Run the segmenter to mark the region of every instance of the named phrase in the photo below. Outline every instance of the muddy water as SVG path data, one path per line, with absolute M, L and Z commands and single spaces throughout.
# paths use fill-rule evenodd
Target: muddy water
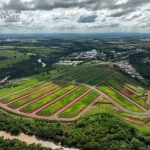
M 54 149 L 62 148 L 60 147 L 62 146 L 57 145 L 52 142 L 39 140 L 34 137 L 36 136 L 29 136 L 22 133 L 18 136 L 13 136 L 8 133 L 4 132 L 5 131 L 0 131 L 0 137 L 2 137 L 3 135 L 4 139 L 18 139 L 18 140 L 26 142 L 28 144 L 36 143 L 37 144 L 41 144 L 42 146 Z M 77 150 L 79 149 L 68 148 L 62 147 L 64 150 Z

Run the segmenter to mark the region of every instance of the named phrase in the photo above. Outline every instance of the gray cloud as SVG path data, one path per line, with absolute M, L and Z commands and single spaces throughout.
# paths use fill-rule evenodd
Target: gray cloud
M 79 23 L 91 23 L 95 22 L 95 21 L 98 16 L 96 15 L 91 15 L 89 16 L 80 16 L 78 20 Z
M 58 8 L 84 8 L 88 10 L 96 10 L 105 9 L 112 10 L 121 8 L 124 12 L 125 13 L 129 12 L 127 11 L 129 10 L 130 12 L 136 8 L 140 6 L 140 7 L 145 4 L 150 3 L 150 1 L 148 0 L 129 0 L 125 3 L 118 4 L 116 5 L 114 0 L 77 0 L 40 0 L 33 0 L 29 2 L 21 2 L 21 0 L 10 0 L 10 2 L 8 3 L 4 3 L 2 7 L 4 9 L 10 9 L 25 10 L 50 10 Z

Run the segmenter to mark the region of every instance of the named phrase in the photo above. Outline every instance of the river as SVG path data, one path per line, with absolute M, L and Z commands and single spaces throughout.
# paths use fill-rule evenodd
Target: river
M 37 139 L 35 136 L 29 136 L 22 133 L 18 136 L 13 136 L 8 133 L 4 132 L 5 131 L 0 131 L 0 137 L 2 137 L 3 135 L 4 139 L 18 139 L 18 140 L 26 142 L 28 144 L 33 144 L 31 143 L 40 144 L 45 147 L 52 148 L 54 150 L 54 149 L 63 148 L 63 150 L 78 150 L 80 149 L 68 148 L 62 147 L 58 145 L 57 145 L 54 143 L 49 141 L 45 141 Z

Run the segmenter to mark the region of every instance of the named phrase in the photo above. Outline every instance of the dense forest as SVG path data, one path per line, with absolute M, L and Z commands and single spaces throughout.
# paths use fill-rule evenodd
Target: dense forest
M 85 117 L 71 123 L 67 123 L 52 121 L 41 120 L 24 118 L 22 117 L 10 115 L 8 113 L 0 112 L 0 130 L 9 132 L 14 135 L 17 135 L 22 132 L 29 135 L 36 135 L 38 138 L 46 140 L 52 140 L 56 142 L 61 142 L 62 145 L 66 145 L 70 147 L 74 147 L 78 148 L 82 150 L 150 150 L 150 136 L 146 136 L 141 134 L 134 128 L 130 125 L 122 121 L 122 120 L 111 114 L 105 113 L 97 114 Z
M 11 140 L 7 139 L 3 139 L 3 137 L 0 137 L 0 150 L 52 150 L 51 148 L 47 148 L 43 147 L 40 145 L 32 144 L 28 145 L 24 142 L 20 141 L 16 139 Z
M 140 52 L 141 53 L 136 53 L 129 56 L 129 60 L 130 64 L 132 64 L 135 69 L 136 67 L 136 69 L 142 76 L 148 80 L 150 80 L 150 62 L 143 62 L 143 58 L 144 59 L 149 57 L 150 59 L 150 52 L 146 53 Z

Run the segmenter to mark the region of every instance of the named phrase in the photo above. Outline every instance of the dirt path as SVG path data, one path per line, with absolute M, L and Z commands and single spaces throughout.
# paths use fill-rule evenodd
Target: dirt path
M 144 122 L 140 120 L 137 119 L 124 116 L 122 116 L 122 119 L 130 122 L 135 124 L 142 125 L 144 124 Z
M 150 89 L 148 92 L 148 97 L 146 102 L 148 103 L 146 104 L 150 104 Z

